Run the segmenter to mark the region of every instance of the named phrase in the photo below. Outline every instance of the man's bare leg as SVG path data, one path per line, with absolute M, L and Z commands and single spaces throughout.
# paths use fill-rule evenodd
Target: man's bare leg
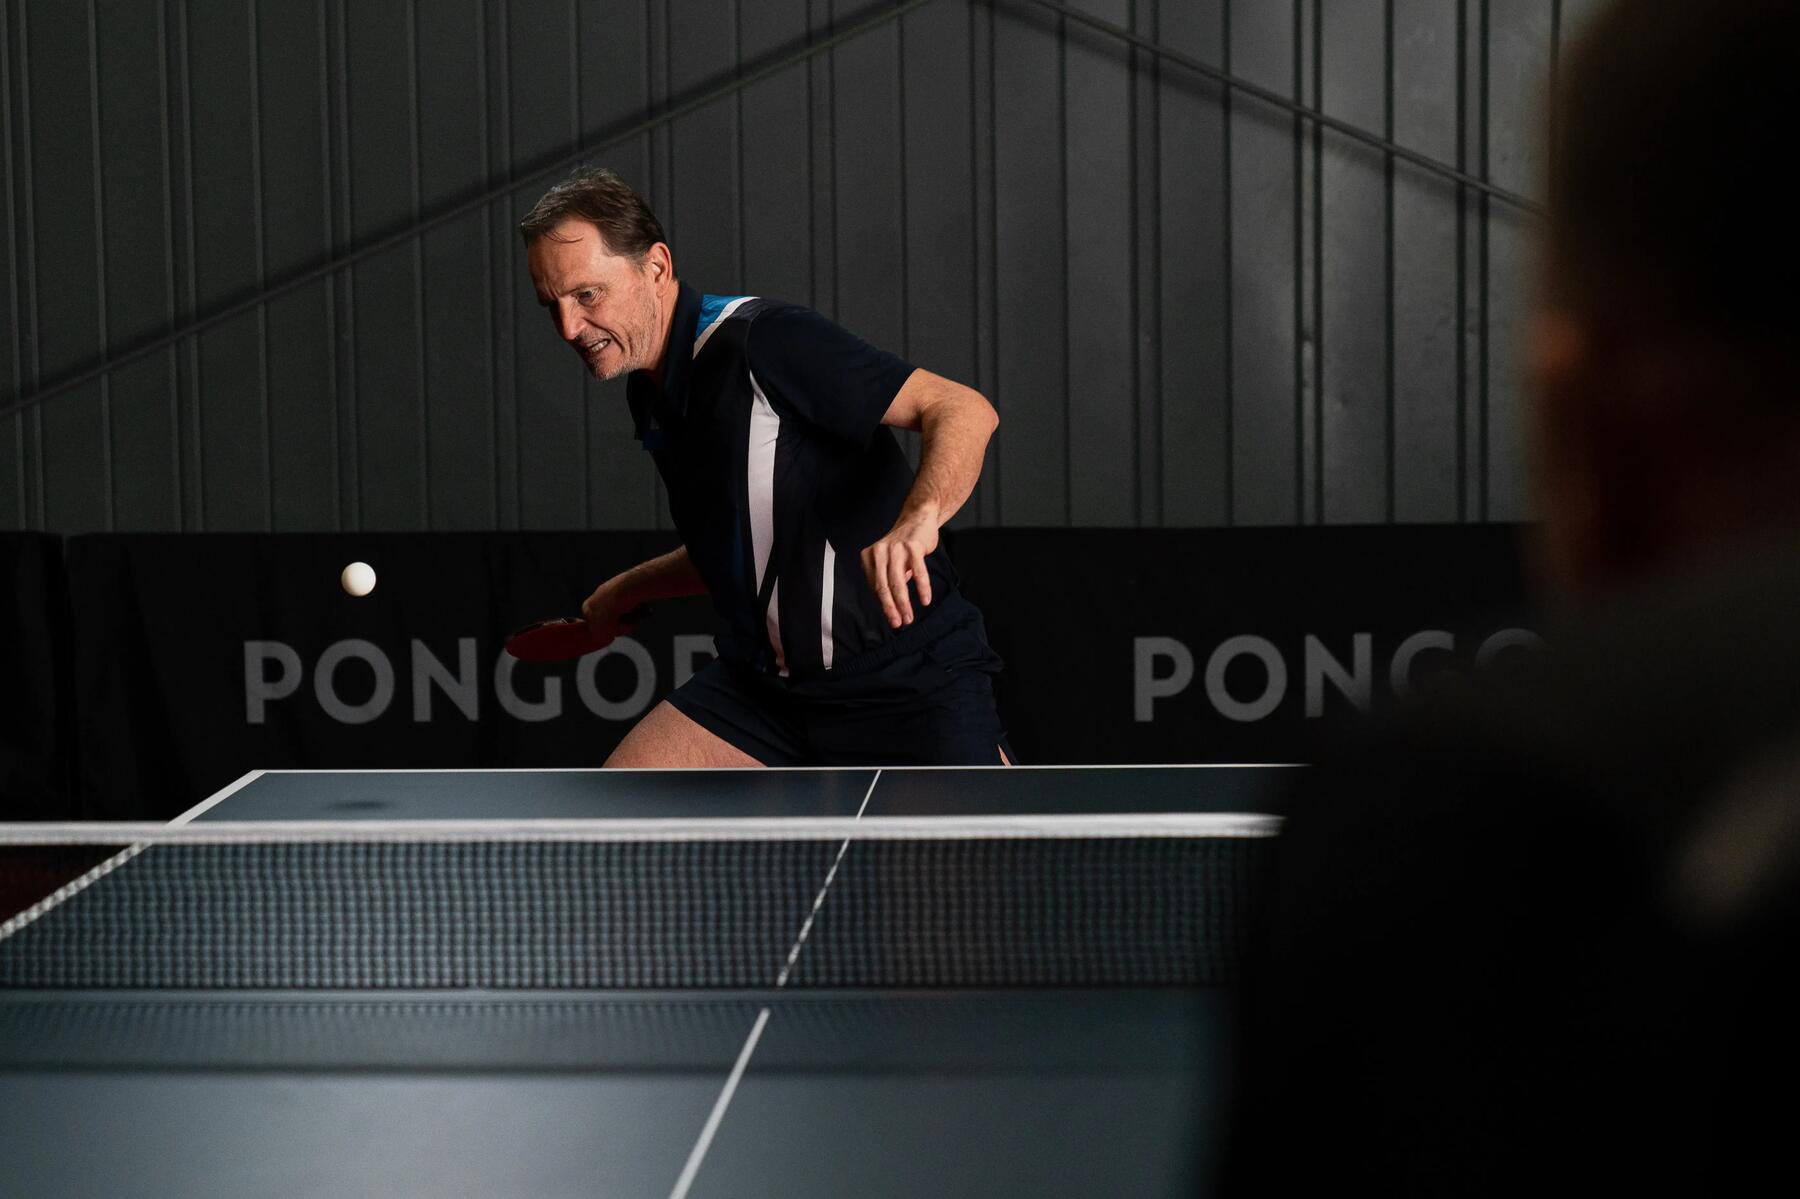
M 755 767 L 761 763 L 704 728 L 665 701 L 660 703 L 636 725 L 605 762 L 606 767 L 646 768 Z

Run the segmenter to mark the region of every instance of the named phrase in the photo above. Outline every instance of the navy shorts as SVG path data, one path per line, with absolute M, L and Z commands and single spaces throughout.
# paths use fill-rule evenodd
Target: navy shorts
M 670 695 L 669 702 L 686 716 L 763 764 L 773 766 L 997 765 L 1015 761 L 995 706 L 993 680 L 1004 664 L 986 642 L 978 613 L 934 639 L 871 669 L 801 681 L 772 678 L 724 659 L 715 659 Z

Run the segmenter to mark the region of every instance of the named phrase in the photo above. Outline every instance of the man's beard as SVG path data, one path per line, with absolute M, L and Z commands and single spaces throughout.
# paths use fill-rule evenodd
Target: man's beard
M 589 351 L 583 349 L 583 355 L 595 377 L 604 381 L 618 378 L 632 371 L 648 369 L 655 362 L 654 343 L 657 322 L 654 298 L 647 295 L 631 323 L 620 325 L 610 347 L 600 350 L 603 355 L 609 349 L 617 352 L 618 360 L 611 373 L 607 373 L 600 360 L 589 357 Z

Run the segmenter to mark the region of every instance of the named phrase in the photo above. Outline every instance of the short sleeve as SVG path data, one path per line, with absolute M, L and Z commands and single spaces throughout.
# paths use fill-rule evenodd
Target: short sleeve
M 914 368 L 898 356 L 872 346 L 814 311 L 796 306 L 785 306 L 756 315 L 749 329 L 746 354 L 752 376 L 772 402 L 804 420 L 854 443 L 866 445 Z

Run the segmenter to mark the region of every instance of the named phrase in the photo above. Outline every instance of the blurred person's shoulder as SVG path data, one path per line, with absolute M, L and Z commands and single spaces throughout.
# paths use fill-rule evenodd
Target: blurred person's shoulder
M 1620 1178 L 1707 1174 L 1772 1117 L 1748 1100 L 1756 1077 L 1798 1061 L 1789 1015 L 1800 985 L 1788 948 L 1800 920 L 1800 551 L 1779 548 L 1633 594 L 1548 630 L 1548 649 L 1430 687 L 1387 716 L 1327 747 L 1290 800 L 1248 973 L 1246 1162 L 1268 1163 L 1258 1150 L 1272 1129 L 1337 1136 L 1417 1194 L 1448 1175 L 1516 1182 L 1559 1157 Z M 1660 1168 L 1624 1155 L 1628 1145 L 1688 1143 Z M 1749 869 L 1755 884 L 1729 889 Z
M 1437 680 L 1383 718 L 1321 747 L 1320 766 L 1309 774 L 1297 816 L 1327 803 L 1327 790 L 1391 789 L 1396 803 L 1371 793 L 1352 806 L 1369 819 L 1405 808 L 1423 819 L 1444 812 L 1469 814 L 1473 803 L 1497 805 L 1522 815 L 1569 801 L 1660 834 L 1674 833 L 1745 764 L 1800 738 L 1800 544 L 1782 543 L 1624 594 L 1548 626 L 1545 650 L 1508 653 L 1487 669 Z

